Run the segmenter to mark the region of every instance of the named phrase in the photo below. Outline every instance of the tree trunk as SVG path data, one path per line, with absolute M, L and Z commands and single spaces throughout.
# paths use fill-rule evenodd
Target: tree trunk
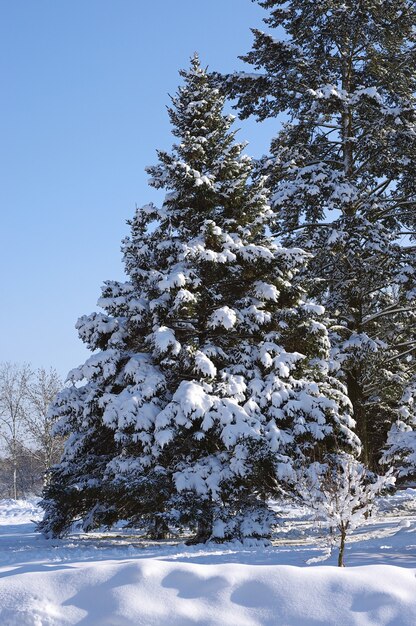
M 16 465 L 14 462 L 13 473 L 13 496 L 14 500 L 17 500 L 17 470 Z
M 338 567 L 345 567 L 344 560 L 344 555 L 346 539 L 346 535 L 347 529 L 345 525 L 341 523 L 341 534 L 339 551 L 338 558 Z
M 206 543 L 210 539 L 212 535 L 213 525 L 213 514 L 211 510 L 206 510 L 204 515 L 199 518 L 197 528 L 197 532 L 195 536 L 187 541 L 186 540 L 186 545 L 194 545 L 200 543 Z
M 348 391 L 348 395 L 353 407 L 353 416 L 356 422 L 356 427 L 355 431 L 361 442 L 362 446 L 361 459 L 364 464 L 372 468 L 373 452 L 369 439 L 368 432 L 368 416 L 364 406 L 364 395 L 361 386 L 357 380 L 361 374 L 357 370 L 347 371 L 346 382 Z
M 166 523 L 163 519 L 157 518 L 154 521 L 154 525 L 152 529 L 149 534 L 150 538 L 153 540 L 161 540 L 166 538 L 168 534 L 169 529 Z

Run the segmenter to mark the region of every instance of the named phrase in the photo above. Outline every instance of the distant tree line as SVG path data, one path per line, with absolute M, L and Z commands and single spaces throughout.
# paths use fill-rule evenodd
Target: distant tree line
M 15 499 L 31 495 L 40 495 L 46 480 L 46 472 L 49 467 L 58 461 L 62 452 L 62 438 L 53 435 L 54 418 L 48 414 L 49 406 L 57 393 L 62 387 L 62 382 L 55 369 L 34 369 L 28 364 L 18 365 L 14 363 L 6 362 L 0 364 L 0 497 L 10 497 Z

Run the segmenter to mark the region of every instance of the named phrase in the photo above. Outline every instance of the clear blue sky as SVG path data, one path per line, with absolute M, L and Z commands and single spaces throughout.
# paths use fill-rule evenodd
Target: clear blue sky
M 95 311 L 103 280 L 123 278 L 119 241 L 128 231 L 125 221 L 133 215 L 135 206 L 155 200 L 155 191 L 148 187 L 144 166 L 155 162 L 155 148 L 169 148 L 172 142 L 166 108 L 169 93 L 174 93 L 179 82 L 178 69 L 187 66 L 192 52 L 199 51 L 202 62 L 214 70 L 229 71 L 244 67 L 236 58 L 251 48 L 250 27 L 262 27 L 263 9 L 247 0 L 0 0 L 0 76 L 2 88 L 0 126 L 1 209 L 0 254 L 1 298 L 0 315 L 0 361 L 30 362 L 35 366 L 55 366 L 62 376 L 89 356 L 73 326 L 80 315 Z M 258 156 L 265 152 L 277 122 L 260 125 L 254 122 L 241 122 L 239 138 L 250 142 L 248 153 Z

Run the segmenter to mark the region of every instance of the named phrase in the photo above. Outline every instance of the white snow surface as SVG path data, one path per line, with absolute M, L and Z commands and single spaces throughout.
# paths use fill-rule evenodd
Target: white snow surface
M 416 622 L 416 489 L 409 489 L 379 500 L 378 513 L 353 534 L 347 546 L 345 569 L 334 567 L 336 555 L 332 555 L 324 565 L 307 565 L 306 560 L 323 554 L 319 528 L 314 530 L 310 514 L 305 510 L 279 505 L 280 524 L 272 546 L 266 547 L 231 544 L 188 547 L 176 540 L 157 542 L 144 541 L 137 532 L 123 528 L 83 535 L 75 532 L 65 540 L 46 540 L 37 533 L 34 521 L 42 517 L 35 500 L 0 500 L 0 626 L 236 626 L 414 626 Z

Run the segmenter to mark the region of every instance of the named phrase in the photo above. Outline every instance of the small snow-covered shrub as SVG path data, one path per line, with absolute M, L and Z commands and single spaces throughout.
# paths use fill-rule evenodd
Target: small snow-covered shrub
M 299 472 L 296 492 L 307 505 L 315 512 L 317 520 L 327 522 L 330 531 L 329 540 L 331 544 L 339 543 L 338 566 L 344 567 L 344 552 L 347 535 L 364 522 L 370 514 L 374 506 L 376 497 L 381 491 L 394 484 L 395 480 L 390 470 L 382 477 L 371 472 L 360 462 L 351 455 L 346 453 L 338 453 L 326 456 L 325 463 L 314 463 Z

